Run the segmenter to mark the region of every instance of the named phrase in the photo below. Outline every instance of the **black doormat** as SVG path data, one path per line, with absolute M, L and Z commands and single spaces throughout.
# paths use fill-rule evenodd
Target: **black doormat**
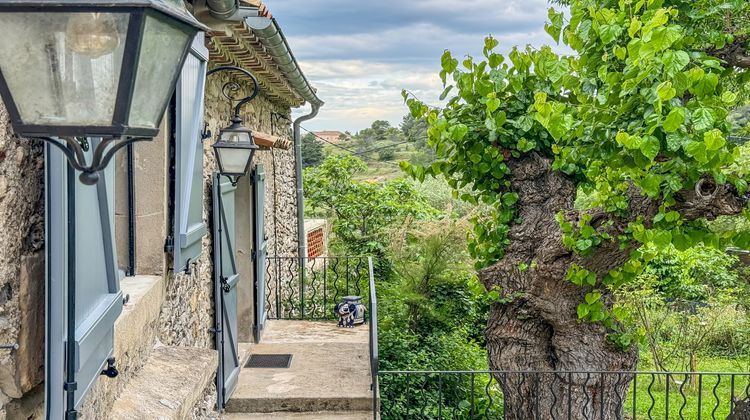
M 252 354 L 249 359 L 245 367 L 250 368 L 289 368 L 291 363 L 292 355 L 290 354 Z

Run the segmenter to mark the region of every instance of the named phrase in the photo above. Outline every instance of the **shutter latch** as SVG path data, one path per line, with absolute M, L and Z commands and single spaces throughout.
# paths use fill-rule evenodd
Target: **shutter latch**
M 229 293 L 231 289 L 231 286 L 229 285 L 227 277 L 223 277 L 223 275 L 220 279 L 220 282 L 222 289 L 225 293 Z
M 107 359 L 107 367 L 106 369 L 101 371 L 101 374 L 110 378 L 114 378 L 118 376 L 119 372 L 115 366 L 115 357 L 111 357 Z
M 209 124 L 205 122 L 203 130 L 201 133 L 201 140 L 202 142 L 207 139 L 211 137 L 212 137 L 212 133 L 210 129 L 208 129 Z

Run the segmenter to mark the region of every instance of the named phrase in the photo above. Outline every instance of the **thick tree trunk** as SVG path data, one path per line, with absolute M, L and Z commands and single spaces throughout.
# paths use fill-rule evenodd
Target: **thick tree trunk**
M 632 375 L 573 374 L 559 373 L 568 371 L 634 371 L 637 358 L 637 349 L 624 352 L 608 344 L 606 338 L 607 331 L 600 325 L 578 321 L 576 308 L 590 289 L 574 285 L 565 279 L 566 270 L 575 262 L 601 275 L 623 263 L 627 258 L 627 251 L 620 250 L 616 244 L 603 244 L 592 257 L 584 261 L 563 246 L 559 226 L 554 216 L 560 211 L 572 213 L 576 190 L 573 181 L 551 168 L 550 160 L 534 155 L 529 158 L 511 163 L 512 175 L 512 189 L 520 195 L 518 204 L 520 223 L 513 225 L 509 234 L 511 241 L 505 257 L 499 262 L 481 271 L 480 278 L 488 289 L 500 286 L 503 296 L 515 296 L 510 303 L 492 305 L 486 335 L 491 369 L 503 371 L 537 371 L 558 373 L 495 375 L 505 393 L 506 419 L 565 418 L 595 418 L 608 419 L 622 418 L 623 399 Z M 533 267 L 525 271 L 518 269 L 520 263 Z M 605 293 L 604 299 L 611 300 Z
M 607 343 L 607 329 L 598 324 L 578 321 L 576 308 L 592 288 L 576 286 L 564 278 L 573 262 L 596 273 L 599 278 L 627 261 L 631 249 L 621 249 L 617 242 L 604 242 L 587 259 L 570 252 L 562 243 L 562 233 L 554 216 L 562 210 L 570 221 L 576 222 L 579 215 L 573 208 L 577 188 L 573 181 L 551 167 L 551 160 L 533 154 L 520 160 L 511 161 L 511 188 L 519 194 L 518 209 L 520 222 L 512 226 L 509 233 L 510 243 L 502 260 L 480 272 L 480 278 L 488 289 L 499 287 L 507 303 L 495 303 L 491 309 L 486 333 L 490 367 L 494 370 L 509 372 L 529 371 L 550 372 L 543 374 L 497 374 L 496 378 L 505 393 L 506 419 L 622 419 L 623 400 L 633 374 L 569 373 L 561 372 L 633 372 L 637 361 L 637 348 L 622 351 Z M 675 209 L 687 220 L 702 218 L 711 220 L 720 215 L 739 214 L 747 202 L 747 197 L 738 197 L 732 185 L 718 185 L 706 177 L 694 189 L 684 190 L 675 195 Z M 591 226 L 604 228 L 613 238 L 623 233 L 629 222 L 640 216 L 647 228 L 658 211 L 659 203 L 640 195 L 635 187 L 629 190 L 629 219 L 617 219 L 603 212 L 591 210 Z M 602 289 L 602 301 L 607 305 L 612 302 L 612 295 Z M 613 225 L 604 225 L 604 221 L 613 221 Z M 522 271 L 518 268 L 522 265 L 530 268 Z

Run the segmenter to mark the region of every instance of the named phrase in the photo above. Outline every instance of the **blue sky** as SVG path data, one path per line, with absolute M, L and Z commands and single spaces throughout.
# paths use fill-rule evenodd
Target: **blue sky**
M 549 6 L 544 0 L 265 0 L 282 28 L 303 70 L 326 104 L 317 118 L 304 124 L 307 128 L 315 130 L 344 130 L 357 131 L 368 126 L 374 119 L 386 119 L 396 126 L 407 111 L 400 95 L 401 89 L 408 89 L 426 102 L 436 104 L 442 89 L 438 75 L 440 56 L 446 48 L 457 56 L 472 55 L 479 58 L 485 35 L 491 34 L 501 41 L 499 50 L 507 51 L 514 45 L 540 45 L 552 42 L 543 29 Z

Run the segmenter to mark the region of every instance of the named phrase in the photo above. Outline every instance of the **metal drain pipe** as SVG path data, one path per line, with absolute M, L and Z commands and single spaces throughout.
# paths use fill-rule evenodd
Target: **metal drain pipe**
M 300 132 L 300 126 L 302 122 L 307 121 L 313 118 L 317 115 L 320 108 L 320 104 L 312 102 L 311 105 L 312 109 L 310 113 L 299 117 L 293 121 L 293 136 L 295 152 L 295 161 L 296 183 L 297 188 L 296 193 L 298 236 L 298 254 L 300 269 L 304 268 L 304 260 L 307 255 L 307 247 L 304 224 L 304 200 L 303 189 L 302 166 L 302 148 Z M 304 277 L 304 270 L 300 271 Z

